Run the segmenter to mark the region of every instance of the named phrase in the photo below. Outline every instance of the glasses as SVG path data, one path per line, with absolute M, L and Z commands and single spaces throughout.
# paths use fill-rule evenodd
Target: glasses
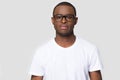
M 62 21 L 63 19 L 64 17 L 66 21 L 67 20 L 69 22 L 73 21 L 75 18 L 75 16 L 71 14 L 66 15 L 56 14 L 58 15 L 54 15 L 55 20 L 58 21 Z

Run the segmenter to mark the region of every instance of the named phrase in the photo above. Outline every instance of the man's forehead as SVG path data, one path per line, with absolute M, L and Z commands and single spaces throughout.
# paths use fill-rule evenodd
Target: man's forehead
M 75 13 L 73 7 L 65 5 L 59 5 L 61 6 L 57 6 L 54 12 L 54 14 L 74 14 Z
M 72 6 L 64 5 L 60 5 L 56 7 L 55 10 L 60 9 L 65 9 L 70 8 L 74 10 Z

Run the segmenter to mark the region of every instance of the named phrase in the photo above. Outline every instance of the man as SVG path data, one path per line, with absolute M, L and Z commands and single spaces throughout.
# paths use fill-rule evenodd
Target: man
M 100 72 L 102 68 L 101 61 L 100 62 L 99 54 L 96 47 L 91 43 L 79 37 L 79 38 L 74 35 L 74 27 L 76 24 L 78 19 L 76 16 L 76 10 L 74 6 L 71 3 L 67 2 L 62 2 L 58 4 L 57 4 L 54 9 L 53 12 L 53 16 L 51 19 L 53 24 L 56 31 L 56 34 L 55 38 L 51 40 L 47 43 L 38 48 L 34 57 L 33 60 L 30 71 L 31 76 L 31 80 L 89 80 L 90 77 L 90 80 L 102 80 L 101 72 Z

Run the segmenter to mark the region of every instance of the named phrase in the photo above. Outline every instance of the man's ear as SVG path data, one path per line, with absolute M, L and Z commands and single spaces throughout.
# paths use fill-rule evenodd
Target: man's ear
M 75 20 L 75 25 L 76 25 L 78 21 L 78 17 L 76 17 Z
M 78 17 L 76 17 L 75 24 L 76 25 L 78 21 Z
M 54 23 L 55 22 L 53 17 L 51 17 L 51 21 L 53 25 Z

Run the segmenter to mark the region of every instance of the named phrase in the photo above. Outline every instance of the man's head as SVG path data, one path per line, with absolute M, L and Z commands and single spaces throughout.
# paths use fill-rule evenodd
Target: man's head
M 53 13 L 52 22 L 56 31 L 56 34 L 62 36 L 68 36 L 72 34 L 73 34 L 73 30 L 74 26 L 77 22 L 76 11 L 75 7 L 70 3 L 68 2 L 62 2 L 58 4 L 57 4 L 53 10 Z
M 71 3 L 67 2 L 62 2 L 58 4 L 54 7 L 53 11 L 53 15 L 54 17 L 55 9 L 59 6 L 60 6 L 64 5 L 72 7 L 74 11 L 74 15 L 76 16 L 76 9 L 75 8 Z

